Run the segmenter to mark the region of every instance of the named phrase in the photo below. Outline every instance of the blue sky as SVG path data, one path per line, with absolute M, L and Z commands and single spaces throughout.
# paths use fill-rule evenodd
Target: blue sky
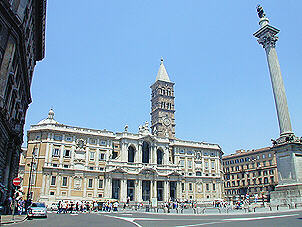
M 180 139 L 218 143 L 226 154 L 233 153 L 237 149 L 254 149 L 272 145 L 270 139 L 279 137 L 279 129 L 264 49 L 259 45 L 253 35 L 259 28 L 256 10 L 257 4 L 261 4 L 270 20 L 270 24 L 280 29 L 279 39 L 277 49 L 286 91 L 293 130 L 297 136 L 302 136 L 301 77 L 302 42 L 301 43 L 302 2 L 290 0 L 245 1 L 158 0 L 91 0 L 87 1 L 71 0 L 49 0 L 47 8 L 46 55 L 44 60 L 36 65 L 32 87 L 32 102 L 27 113 L 25 130 L 47 116 L 49 108 L 54 107 L 56 120 L 64 124 L 76 126 L 114 131 L 122 131 L 125 124 L 129 124 L 129 131 L 136 133 L 139 125 L 150 118 L 150 86 L 155 80 L 161 57 L 165 59 L 165 65 L 171 80 L 175 82 L 176 136 Z

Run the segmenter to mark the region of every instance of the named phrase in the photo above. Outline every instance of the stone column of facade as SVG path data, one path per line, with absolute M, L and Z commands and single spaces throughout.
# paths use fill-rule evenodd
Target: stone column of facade
M 73 179 L 72 176 L 68 176 L 68 181 L 67 179 L 68 187 L 68 193 L 67 191 L 69 197 L 70 196 L 71 196 L 72 180 Z
M 50 185 L 50 176 L 48 173 L 46 176 L 46 186 L 45 195 L 48 196 L 49 196 L 49 195 L 50 191 L 49 193 Z
M 135 185 L 135 197 L 136 197 L 135 201 L 140 202 L 142 201 L 142 187 L 141 189 L 142 185 L 142 181 L 141 179 L 137 179 Z
M 153 198 L 157 198 L 157 182 L 155 179 L 153 182 Z
M 120 198 L 121 202 L 127 202 L 127 179 L 123 178 L 122 180 L 121 178 L 121 185 L 120 194 Z
M 97 176 L 94 178 L 94 187 L 93 192 L 94 190 L 94 195 L 92 196 L 97 197 L 98 183 L 99 180 Z
M 165 181 L 164 182 L 164 199 L 165 203 L 167 201 L 169 201 L 169 181 L 167 180 Z
M 261 28 L 253 35 L 258 38 L 258 42 L 262 45 L 266 52 L 266 55 L 269 68 L 271 81 L 273 90 L 278 119 L 280 131 L 280 136 L 289 135 L 287 134 L 292 134 L 292 130 L 288 108 L 286 95 L 278 59 L 277 54 L 275 47 L 278 37 L 275 35 L 279 33 L 279 30 L 269 25 L 269 20 L 265 17 L 261 18 L 259 23 Z
M 87 179 L 85 175 L 82 179 L 83 179 L 83 197 L 86 198 L 87 196 L 87 192 L 86 194 L 87 190 Z
M 61 175 L 58 174 L 56 177 L 57 178 L 56 181 L 57 181 L 56 184 L 56 195 L 57 197 L 62 195 L 60 194 L 61 192 L 60 187 L 61 189 Z
M 48 158 L 50 154 L 49 149 L 49 145 L 50 144 L 46 143 L 46 147 L 45 160 L 44 166 L 49 166 L 48 159 Z
M 181 199 L 181 183 L 180 178 L 177 182 L 177 199 Z
M 44 196 L 45 194 L 46 181 L 46 177 L 45 174 L 43 174 L 42 179 L 42 185 L 41 192 L 41 196 Z
M 106 179 L 105 177 L 104 193 L 105 194 L 104 197 L 107 198 L 111 198 L 112 196 L 112 189 L 111 182 L 112 180 L 108 175 Z

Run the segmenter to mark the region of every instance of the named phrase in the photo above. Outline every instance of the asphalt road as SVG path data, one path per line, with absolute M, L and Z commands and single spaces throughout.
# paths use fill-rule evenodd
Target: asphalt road
M 194 215 L 156 214 L 134 213 L 111 213 L 89 214 L 80 214 L 76 215 L 66 214 L 49 214 L 47 219 L 38 219 L 28 220 L 22 223 L 9 225 L 16 227 L 97 227 L 103 226 L 110 227 L 135 227 L 133 226 L 142 227 L 172 227 L 189 226 L 193 227 L 202 226 L 228 226 L 232 227 L 251 226 L 266 226 L 264 227 L 288 226 L 293 227 L 298 226 L 302 226 L 302 211 L 296 211 L 272 213 L 255 213 L 240 215 Z

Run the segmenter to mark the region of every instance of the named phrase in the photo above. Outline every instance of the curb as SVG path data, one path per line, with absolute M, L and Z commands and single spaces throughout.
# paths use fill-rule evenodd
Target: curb
M 16 220 L 14 220 L 3 222 L 0 223 L 0 226 L 3 225 L 11 224 L 23 222 L 27 219 L 27 215 L 24 219 Z

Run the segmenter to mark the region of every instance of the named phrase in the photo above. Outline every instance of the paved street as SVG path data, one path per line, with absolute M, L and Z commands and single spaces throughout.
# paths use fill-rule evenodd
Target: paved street
M 251 226 L 263 226 L 267 227 L 272 226 L 289 226 L 293 227 L 298 226 L 302 226 L 302 210 L 293 210 L 288 212 L 280 212 L 276 213 L 272 212 L 266 213 L 255 213 L 236 215 L 227 215 L 223 214 L 219 215 L 186 215 L 164 214 L 128 213 L 111 213 L 89 214 L 49 214 L 48 219 L 40 219 L 28 220 L 22 223 L 10 225 L 10 226 L 21 227 L 64 227 L 80 227 L 84 226 L 91 227 L 99 226 L 120 227 L 135 226 L 142 227 L 155 226 L 166 227 L 178 226 L 176 227 L 185 226 L 230 226 L 234 227 L 239 226 Z

